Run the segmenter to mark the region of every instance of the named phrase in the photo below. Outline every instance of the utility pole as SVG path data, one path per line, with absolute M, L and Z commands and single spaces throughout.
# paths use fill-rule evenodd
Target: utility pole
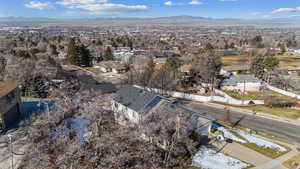
M 11 154 L 11 169 L 14 169 L 13 153 L 13 146 L 12 141 L 13 135 L 12 134 L 8 134 L 7 136 L 9 139 L 10 148 Z
M 244 102 L 245 98 L 244 100 L 245 95 L 246 83 L 245 79 L 244 82 L 243 90 L 242 101 L 242 105 L 244 105 Z
M 47 101 L 45 102 L 47 111 L 48 121 L 50 118 L 50 111 L 48 102 Z

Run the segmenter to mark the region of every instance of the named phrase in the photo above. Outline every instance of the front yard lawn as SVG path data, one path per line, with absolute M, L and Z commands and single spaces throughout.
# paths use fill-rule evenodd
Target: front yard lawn
M 245 95 L 242 95 L 244 94 L 236 91 L 232 91 L 226 90 L 224 92 L 228 94 L 230 96 L 237 99 L 242 100 L 262 100 L 267 97 L 271 96 L 283 99 L 293 100 L 294 98 L 289 97 L 272 91 L 268 90 L 266 91 L 254 92 L 248 91 L 250 92 L 245 92 Z
M 284 147 L 289 151 L 283 152 L 281 152 L 277 150 L 272 148 L 260 147 L 253 143 L 240 143 L 240 144 L 253 150 L 270 158 L 274 159 L 279 157 L 289 152 L 290 150 L 291 149 L 285 146 L 281 145 L 280 146 Z
M 277 149 L 264 147 L 258 146 L 257 144 L 251 143 L 242 143 L 236 142 L 238 143 L 253 150 L 270 158 L 274 159 L 279 157 L 291 151 L 291 149 L 289 147 L 281 145 L 279 145 L 283 147 L 288 151 L 282 152 L 278 151 Z M 231 131 L 229 131 L 237 137 L 243 139 L 245 139 L 236 132 L 232 131 Z
M 300 110 L 288 108 L 274 107 L 273 108 L 263 105 L 257 105 L 253 106 L 249 106 L 243 107 L 247 109 L 256 111 L 261 112 L 267 113 L 269 114 L 278 116 L 292 119 L 296 119 L 300 118 Z
M 294 169 L 300 166 L 300 154 L 297 155 L 287 161 L 286 161 L 282 164 L 289 169 Z

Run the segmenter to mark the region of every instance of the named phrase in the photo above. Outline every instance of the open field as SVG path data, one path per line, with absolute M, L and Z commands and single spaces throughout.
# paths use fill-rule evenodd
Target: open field
M 278 55 L 280 56 L 276 56 L 279 60 L 279 66 L 282 68 L 292 68 L 299 67 L 300 65 L 300 56 L 294 56 Z M 232 55 L 222 56 L 222 58 L 221 59 L 224 66 L 233 65 L 244 63 L 249 63 L 250 60 L 251 62 L 251 57 L 243 54 L 244 55 Z
M 245 63 L 249 62 L 250 57 L 247 55 L 225 55 L 227 56 L 222 56 L 221 60 L 223 65 L 226 66 L 235 65 L 241 63 Z
M 282 68 L 292 68 L 299 67 L 300 65 L 300 56 L 276 56 L 279 60 L 280 64 L 278 65 Z

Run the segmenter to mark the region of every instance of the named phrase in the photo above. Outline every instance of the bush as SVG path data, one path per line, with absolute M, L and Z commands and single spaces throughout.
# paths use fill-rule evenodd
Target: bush
M 265 97 L 265 101 L 264 99 L 266 105 L 270 107 L 292 107 L 296 105 L 297 103 L 297 101 L 296 100 L 292 100 L 282 99 L 271 96 L 266 98 Z

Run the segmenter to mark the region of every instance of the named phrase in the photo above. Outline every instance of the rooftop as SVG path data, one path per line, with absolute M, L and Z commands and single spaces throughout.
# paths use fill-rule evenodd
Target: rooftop
M 248 74 L 243 74 L 241 75 L 233 75 L 229 77 L 230 78 L 224 80 L 222 83 L 223 86 L 226 86 L 237 85 L 237 83 L 259 83 L 262 81 L 260 80 L 259 79 L 254 76 L 256 75 Z
M 115 100 L 124 105 L 135 111 L 142 111 L 150 102 L 156 98 L 159 99 L 159 96 L 146 90 L 132 86 L 128 85 L 124 85 L 117 93 L 117 97 L 118 96 Z
M 156 94 L 144 89 L 128 85 L 126 85 L 120 89 L 117 94 L 118 96 L 115 100 L 120 103 L 128 107 L 133 110 L 138 112 L 145 111 L 145 113 L 149 111 L 152 112 L 158 111 L 159 112 L 171 112 L 170 116 L 175 117 L 178 115 L 187 117 L 191 120 L 193 119 L 197 119 L 198 123 L 200 118 L 202 118 L 202 122 L 206 122 L 215 120 L 207 114 L 205 113 L 199 112 L 195 112 L 180 105 L 175 103 L 174 102 Z
M 6 95 L 16 88 L 20 85 L 21 85 L 21 83 L 15 82 L 0 82 L 0 98 Z

